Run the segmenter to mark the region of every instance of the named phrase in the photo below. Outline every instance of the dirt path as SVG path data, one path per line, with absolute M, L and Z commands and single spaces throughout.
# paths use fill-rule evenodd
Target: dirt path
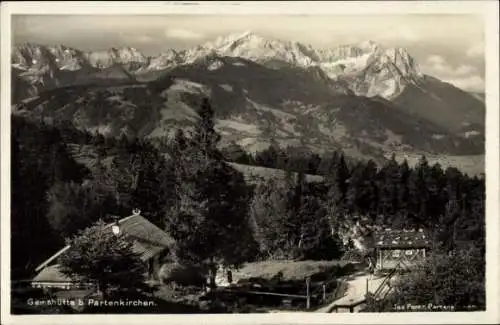
M 318 312 L 328 313 L 337 305 L 347 305 L 362 301 L 365 299 L 366 289 L 366 283 L 368 279 L 368 291 L 374 293 L 385 278 L 383 277 L 368 274 L 364 271 L 353 274 L 346 279 L 348 287 L 346 292 L 344 296 L 334 301 L 328 305 L 315 311 Z

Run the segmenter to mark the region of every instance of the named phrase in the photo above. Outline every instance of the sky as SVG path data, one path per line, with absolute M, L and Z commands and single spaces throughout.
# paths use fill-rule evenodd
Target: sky
M 387 47 L 405 47 L 419 64 L 423 72 L 455 85 L 467 91 L 484 92 L 485 61 L 484 56 L 484 23 L 480 16 L 440 14 L 343 15 L 208 15 L 171 14 L 163 15 L 12 15 L 12 35 L 14 44 L 29 42 L 44 44 L 62 44 L 87 51 L 107 49 L 111 47 L 131 46 L 136 48 L 148 55 L 155 55 L 170 48 L 177 49 L 185 49 L 214 39 L 219 36 L 248 31 L 252 31 L 265 37 L 302 42 L 318 48 L 325 48 L 371 40 Z

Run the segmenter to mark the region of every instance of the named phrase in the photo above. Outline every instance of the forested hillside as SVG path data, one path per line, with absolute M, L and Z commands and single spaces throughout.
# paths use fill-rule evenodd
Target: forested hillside
M 108 138 L 75 129 L 70 124 L 48 125 L 13 116 L 12 121 L 12 254 L 13 277 L 22 277 L 30 274 L 36 264 L 49 256 L 61 246 L 64 238 L 100 219 L 113 215 L 126 216 L 135 208 L 140 208 L 145 217 L 169 232 L 182 230 L 171 229 L 179 215 L 178 207 L 187 204 L 198 209 L 207 202 L 223 204 L 219 197 L 209 198 L 214 193 L 227 193 L 226 200 L 232 204 L 213 208 L 216 214 L 227 213 L 244 217 L 237 219 L 253 230 L 244 247 L 256 246 L 246 255 L 247 260 L 267 258 L 338 258 L 348 248 L 343 241 L 345 231 L 357 221 L 387 227 L 424 227 L 432 230 L 436 240 L 448 250 L 470 241 L 479 249 L 484 249 L 484 179 L 465 175 L 455 168 L 442 169 L 439 165 L 429 165 L 424 156 L 414 169 L 393 159 L 381 166 L 371 161 L 348 161 L 341 152 L 333 152 L 325 156 L 292 154 L 274 147 L 253 157 L 231 159 L 241 163 L 255 163 L 284 170 L 281 178 L 263 178 L 251 184 L 246 182 L 244 175 L 222 159 L 230 159 L 215 148 L 208 158 L 200 157 L 200 139 L 179 132 L 170 144 L 159 149 L 144 140 L 122 138 Z M 202 125 L 198 132 L 218 138 L 210 125 Z M 323 175 L 312 182 L 305 181 L 305 173 Z M 83 158 L 75 148 L 91 148 Z M 212 112 L 204 118 L 210 122 Z M 187 166 L 195 170 L 181 170 Z M 202 158 L 210 162 L 202 163 Z

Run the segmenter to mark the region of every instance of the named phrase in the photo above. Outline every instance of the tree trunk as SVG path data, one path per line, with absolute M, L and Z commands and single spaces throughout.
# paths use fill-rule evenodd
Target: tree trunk
M 99 291 L 101 295 L 103 300 L 106 300 L 108 297 L 108 288 L 107 283 L 101 282 L 98 285 L 98 291 Z
M 216 288 L 216 283 L 215 281 L 216 277 L 217 267 L 216 263 L 212 260 L 209 264 L 208 268 L 209 274 L 209 287 L 212 289 Z

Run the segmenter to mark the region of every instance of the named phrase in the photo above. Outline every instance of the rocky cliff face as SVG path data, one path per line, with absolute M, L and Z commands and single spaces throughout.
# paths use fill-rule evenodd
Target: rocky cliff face
M 268 39 L 250 32 L 234 34 L 217 38 L 213 41 L 182 51 L 169 50 L 152 57 L 147 57 L 135 48 L 126 47 L 118 49 L 114 48 L 102 51 L 84 52 L 60 45 L 54 46 L 45 46 L 34 44 L 25 44 L 15 48 L 12 55 L 13 67 L 28 73 L 22 74 L 21 79 L 30 79 L 30 75 L 45 75 L 50 79 L 57 79 L 57 71 L 76 71 L 92 68 L 105 69 L 117 64 L 122 65 L 127 71 L 141 75 L 169 69 L 179 66 L 193 63 L 205 57 L 213 55 L 233 57 L 238 57 L 273 67 L 280 67 L 284 64 L 306 69 L 318 69 L 325 77 L 335 80 L 344 80 L 355 93 L 366 96 L 381 96 L 389 99 L 399 94 L 407 84 L 422 76 L 416 63 L 404 49 L 384 49 L 374 42 L 366 42 L 355 45 L 344 45 L 330 49 L 315 49 L 310 46 L 296 42 Z M 29 84 L 45 84 L 45 81 L 32 79 Z M 61 84 L 57 80 L 49 84 Z

